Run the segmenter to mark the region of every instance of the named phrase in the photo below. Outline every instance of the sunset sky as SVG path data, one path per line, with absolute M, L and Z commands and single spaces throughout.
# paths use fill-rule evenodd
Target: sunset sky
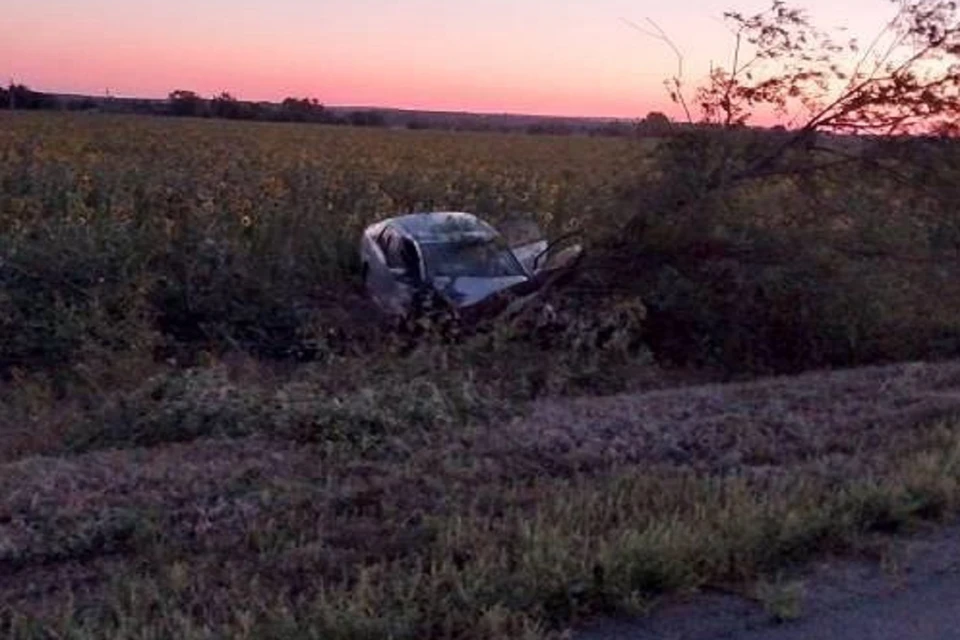
M 725 9 L 753 12 L 768 6 L 769 1 L 741 0 L 336 0 L 0 0 L 0 74 L 43 91 L 161 97 L 180 87 L 208 95 L 225 90 L 244 100 L 277 100 L 290 95 L 315 97 L 329 105 L 368 105 L 450 110 L 635 117 L 654 109 L 670 110 L 661 82 L 676 69 L 676 59 L 668 47 L 629 28 L 620 18 L 640 22 L 649 17 L 658 22 L 684 52 L 689 81 L 705 75 L 711 60 L 727 61 L 733 40 L 719 19 Z M 868 40 L 893 13 L 889 0 L 802 0 L 818 25 L 849 27 L 850 33 Z

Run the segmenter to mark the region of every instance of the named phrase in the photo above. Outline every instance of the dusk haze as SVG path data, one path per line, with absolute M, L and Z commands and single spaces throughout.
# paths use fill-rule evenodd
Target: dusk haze
M 687 78 L 695 82 L 705 76 L 712 60 L 727 62 L 733 42 L 720 17 L 731 7 L 727 0 L 697 0 L 671 3 L 618 0 L 477 0 L 469 3 L 444 0 L 355 0 L 347 3 L 322 0 L 171 0 L 161 3 L 124 0 L 5 0 L 0 28 L 0 72 L 41 91 L 158 98 L 183 87 L 208 96 L 225 90 L 242 99 L 276 101 L 290 95 L 315 97 L 326 104 L 588 116 L 638 117 L 656 108 L 674 115 L 661 82 L 676 70 L 677 59 L 668 46 L 633 29 L 626 22 L 656 21 L 684 53 Z M 842 2 L 809 0 L 804 5 L 821 26 L 845 26 L 851 36 L 870 39 L 893 13 L 894 5 L 873 0 Z M 735 8 L 745 12 L 764 9 L 767 2 L 753 2 Z

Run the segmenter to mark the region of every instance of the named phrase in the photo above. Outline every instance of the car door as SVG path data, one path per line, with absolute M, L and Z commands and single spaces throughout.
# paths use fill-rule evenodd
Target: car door
M 513 253 L 532 277 L 537 275 L 568 268 L 574 266 L 583 254 L 583 246 L 578 242 L 580 232 L 567 233 L 549 242 L 535 220 L 529 217 L 517 217 L 500 224 L 499 232 L 509 244 Z
M 538 223 L 531 217 L 519 216 L 508 220 L 498 225 L 498 231 L 510 247 L 516 257 L 530 276 L 535 275 L 536 270 L 535 260 L 547 249 L 548 243 Z
M 378 276 L 385 307 L 395 314 L 404 315 L 409 312 L 413 297 L 414 290 L 422 276 L 419 265 L 418 254 L 412 241 L 391 226 L 387 226 L 376 240 L 384 256 L 384 267 Z
M 363 263 L 363 283 L 370 298 L 384 311 L 390 313 L 395 313 L 392 300 L 393 294 L 393 278 L 386 261 L 382 238 L 386 227 L 375 226 L 368 229 L 364 234 L 361 249 L 361 255 Z

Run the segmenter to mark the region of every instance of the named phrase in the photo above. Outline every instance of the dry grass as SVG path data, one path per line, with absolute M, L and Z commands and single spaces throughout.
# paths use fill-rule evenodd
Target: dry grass
M 826 550 L 841 549 L 866 531 L 896 529 L 919 517 L 942 517 L 960 504 L 960 425 L 951 418 L 960 408 L 960 364 L 910 365 L 608 398 L 542 402 L 525 417 L 493 426 L 444 424 L 411 437 L 393 433 L 378 447 L 361 452 L 348 443 L 297 444 L 265 434 L 57 457 L 35 457 L 0 465 L 0 626 L 13 637 L 544 637 L 587 615 L 639 610 L 660 593 L 743 579 Z
M 960 409 L 960 364 L 909 364 L 863 368 L 828 373 L 822 372 L 736 384 L 702 386 L 692 389 L 668 389 L 637 395 L 552 400 L 539 403 L 521 430 L 511 430 L 508 451 L 562 452 L 564 456 L 590 466 L 597 462 L 680 464 L 711 471 L 736 469 L 746 466 L 779 466 L 821 456 L 856 454 L 865 450 L 890 447 L 913 440 L 913 426 L 926 424 L 932 419 Z

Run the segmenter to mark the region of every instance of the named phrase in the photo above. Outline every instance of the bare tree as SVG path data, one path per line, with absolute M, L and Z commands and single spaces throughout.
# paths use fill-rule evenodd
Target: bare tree
M 800 147 L 811 148 L 818 132 L 883 136 L 907 134 L 957 132 L 960 115 L 960 14 L 955 0 L 893 0 L 899 6 L 894 17 L 865 48 L 854 39 L 844 39 L 815 27 L 803 10 L 788 7 L 782 0 L 775 0 L 768 10 L 748 16 L 733 11 L 725 14 L 735 38 L 730 64 L 713 67 L 705 83 L 696 89 L 692 98 L 684 97 L 685 88 L 680 73 L 668 81 L 671 98 L 684 106 L 691 102 L 700 108 L 700 124 L 727 129 L 745 125 L 759 113 L 766 112 L 787 124 L 792 133 L 779 144 L 731 173 L 729 163 L 721 163 L 709 183 L 712 190 L 788 169 L 780 164 L 789 151 Z M 792 165 L 793 169 L 809 172 L 819 165 Z M 647 34 L 665 39 L 663 32 Z

